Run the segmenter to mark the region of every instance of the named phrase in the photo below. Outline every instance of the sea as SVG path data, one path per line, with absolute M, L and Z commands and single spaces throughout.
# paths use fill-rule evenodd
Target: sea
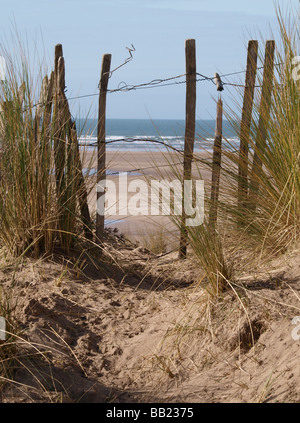
M 173 148 L 179 150 L 183 150 L 184 146 L 185 120 L 161 119 L 106 119 L 106 145 L 107 151 L 167 151 Z M 196 120 L 195 143 L 194 151 L 212 150 L 214 141 L 215 127 L 215 120 Z M 97 145 L 97 119 L 76 119 L 76 123 L 80 144 L 89 149 L 94 149 Z M 223 121 L 223 142 L 234 148 L 234 146 L 238 146 L 239 140 L 237 135 L 229 122 Z

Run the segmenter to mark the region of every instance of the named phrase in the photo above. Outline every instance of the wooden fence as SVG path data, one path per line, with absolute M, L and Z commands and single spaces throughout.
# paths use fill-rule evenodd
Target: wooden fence
M 258 47 L 258 41 L 250 40 L 248 44 L 247 62 L 240 134 L 240 143 L 238 177 L 238 203 L 241 216 L 245 207 L 255 207 L 255 193 L 259 189 L 255 176 L 261 167 L 260 155 L 265 148 L 267 133 L 264 123 L 270 112 L 274 63 L 275 42 L 273 40 L 266 43 L 263 81 L 259 123 L 251 173 L 249 169 L 249 155 L 250 133 L 257 69 Z M 191 174 L 194 150 L 196 112 L 196 43 L 194 39 L 187 39 L 185 43 L 186 75 L 186 109 L 183 172 L 183 181 L 191 179 Z M 220 97 L 217 104 L 217 112 L 215 138 L 213 150 L 211 196 L 211 201 L 209 213 L 209 225 L 214 233 L 217 222 L 217 213 L 222 153 L 222 135 L 223 103 Z M 98 134 L 98 179 L 105 180 L 105 110 L 108 76 L 110 69 L 111 55 L 103 55 L 101 75 L 99 101 Z M 185 223 L 184 207 L 182 207 L 183 212 L 179 253 L 179 258 L 185 258 L 187 253 L 188 238 Z M 104 228 L 104 220 L 98 216 L 96 234 L 99 241 Z M 184 183 L 181 189 L 184 190 Z
M 49 128 L 51 119 L 54 126 L 53 148 L 54 152 L 56 189 L 59 195 L 63 190 L 67 169 L 65 159 L 70 156 L 65 151 L 73 147 L 75 153 L 71 156 L 76 163 L 78 183 L 81 192 L 78 198 L 81 216 L 84 227 L 85 236 L 89 239 L 93 239 L 93 228 L 87 199 L 88 195 L 83 174 L 75 121 L 71 115 L 69 104 L 65 94 L 65 65 L 62 44 L 55 45 L 54 70 L 48 79 L 47 75 L 43 81 L 39 104 L 36 111 L 36 124 L 38 128 L 42 110 L 44 106 L 44 126 Z M 239 165 L 238 172 L 238 205 L 241 215 L 245 207 L 255 207 L 255 194 L 259 188 L 257 180 L 253 177 L 261 168 L 260 156 L 266 146 L 267 131 L 264 122 L 270 111 L 274 65 L 275 41 L 268 41 L 266 45 L 262 92 L 260 108 L 260 117 L 251 172 L 249 161 L 249 142 L 257 69 L 258 45 L 257 40 L 250 40 L 248 46 L 247 62 L 240 133 Z M 189 39 L 185 41 L 186 79 L 186 104 L 185 133 L 183 157 L 183 180 L 191 180 L 195 135 L 197 74 L 196 67 L 196 43 L 194 39 Z M 102 60 L 100 82 L 97 137 L 97 183 L 106 180 L 106 97 L 110 73 L 111 54 L 104 54 Z M 223 103 L 220 97 L 217 104 L 216 130 L 213 150 L 212 171 L 211 200 L 209 214 L 209 225 L 214 233 L 217 224 L 219 187 L 222 164 L 222 133 Z M 188 238 L 185 223 L 186 217 L 183 212 L 179 254 L 180 258 L 185 258 L 187 253 Z M 97 213 L 96 217 L 95 240 L 100 244 L 104 230 L 104 216 Z M 97 192 L 97 202 L 104 193 Z M 0 107 L 5 109 L 5 104 Z

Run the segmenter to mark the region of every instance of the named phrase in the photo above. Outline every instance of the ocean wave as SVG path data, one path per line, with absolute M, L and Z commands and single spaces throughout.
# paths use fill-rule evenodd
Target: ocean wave
M 116 135 L 110 135 L 106 137 L 108 151 L 126 150 L 135 151 L 146 151 L 150 150 L 167 151 L 169 147 L 174 148 L 179 150 L 183 150 L 184 144 L 184 137 L 180 136 L 167 136 L 159 137 L 143 135 L 144 136 L 134 136 L 132 137 Z M 79 143 L 81 147 L 85 147 L 89 149 L 95 149 L 97 146 L 97 137 L 93 136 L 79 137 Z M 195 139 L 195 150 L 198 151 L 204 148 L 207 149 L 207 148 L 211 149 L 213 147 L 214 139 L 213 137 L 208 137 L 204 139 Z M 229 138 L 223 138 L 223 143 L 227 148 L 231 146 L 236 148 L 240 140 L 238 137 L 233 137 Z

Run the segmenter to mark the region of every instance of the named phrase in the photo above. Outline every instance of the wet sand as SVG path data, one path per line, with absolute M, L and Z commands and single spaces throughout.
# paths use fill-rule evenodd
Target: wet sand
M 127 172 L 127 178 L 128 186 L 131 182 L 139 180 L 148 181 L 165 179 L 172 182 L 175 179 L 179 179 L 183 171 L 183 156 L 178 153 L 171 153 L 146 151 L 140 152 L 136 151 L 116 152 L 110 151 L 106 153 L 107 173 L 107 179 L 115 182 L 117 189 L 116 197 L 117 201 L 117 213 L 119 210 L 119 200 L 122 202 L 126 193 L 119 191 L 119 172 Z M 149 235 L 149 232 L 159 232 L 163 230 L 173 236 L 179 233 L 168 216 L 158 216 L 148 215 L 146 216 L 116 213 L 106 216 L 106 226 L 111 227 L 116 227 L 123 233 L 131 238 L 140 238 L 143 233 Z M 86 151 L 83 156 L 83 167 L 97 169 L 97 161 L 96 152 Z M 193 176 L 199 179 L 204 179 L 206 185 L 210 183 L 210 172 L 201 170 L 200 173 L 201 165 L 193 164 Z M 89 202 L 92 215 L 95 216 L 96 210 L 96 188 L 94 187 L 89 196 Z M 127 193 L 127 202 L 138 192 L 138 189 L 132 193 Z M 95 181 L 95 176 L 91 176 L 94 183 Z M 201 157 L 205 156 L 201 153 Z

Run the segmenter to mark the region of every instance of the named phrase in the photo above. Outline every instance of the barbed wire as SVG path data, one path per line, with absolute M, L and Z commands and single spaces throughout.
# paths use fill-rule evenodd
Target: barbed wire
M 181 150 L 169 144 L 162 140 L 159 140 L 151 138 L 141 138 L 127 137 L 125 138 L 120 138 L 112 140 L 107 140 L 106 139 L 105 144 L 110 144 L 118 142 L 124 142 L 131 143 L 139 141 L 144 142 L 149 142 L 162 145 L 178 153 L 182 154 L 184 150 Z M 96 141 L 92 143 L 88 143 L 80 144 L 83 146 L 91 147 L 95 147 L 98 145 L 98 141 Z
M 109 75 L 109 77 L 110 79 L 114 72 L 115 72 L 119 69 L 124 66 L 132 60 L 133 58 L 132 52 L 135 52 L 136 50 L 132 43 L 131 46 L 133 48 L 126 47 L 126 48 L 129 52 L 130 56 L 124 60 L 125 61 L 112 70 L 106 73 L 103 74 L 103 76 L 107 74 L 108 73 Z M 98 89 L 100 86 L 100 82 L 98 85 Z
M 179 81 L 173 81 L 176 79 L 182 78 L 187 76 L 187 73 L 182 74 L 166 78 L 155 79 L 145 83 L 135 84 L 128 84 L 123 81 L 120 82 L 117 88 L 112 89 L 108 89 L 105 93 L 127 92 L 130 91 L 142 89 L 148 89 L 166 86 L 185 84 L 187 80 Z M 202 78 L 196 78 L 196 82 L 211 81 L 215 86 L 214 77 L 209 77 L 200 73 L 196 72 L 196 76 L 200 76 Z M 225 78 L 248 72 L 245 70 L 234 72 L 220 75 L 220 78 Z M 237 84 L 223 81 L 223 85 L 233 86 L 240 87 L 246 87 L 242 84 Z M 69 100 L 99 95 L 99 93 L 94 93 L 96 94 L 91 94 L 69 98 Z M 122 66 L 126 64 L 126 60 L 123 64 L 114 69 L 114 71 L 118 69 Z M 283 63 L 278 63 L 273 66 L 278 66 L 283 65 Z M 261 70 L 265 68 L 262 66 L 257 68 L 257 70 Z M 262 85 L 256 85 L 255 88 L 262 88 Z M 127 59 L 131 60 L 132 57 Z
M 130 85 L 123 81 L 119 83 L 118 88 L 114 89 L 109 89 L 105 92 L 110 93 L 112 93 L 125 91 L 125 92 L 134 90 L 152 88 L 159 86 L 175 85 L 180 84 L 186 83 L 186 81 L 178 81 L 170 83 L 169 82 L 186 76 L 186 74 L 182 74 L 180 75 L 174 76 L 162 79 L 155 79 L 149 82 L 134 85 Z M 124 84 L 123 87 L 119 85 Z
M 172 166 L 183 166 L 185 160 L 181 160 L 183 161 L 173 163 L 169 163 L 162 165 L 163 164 L 143 167 L 135 168 L 124 171 L 117 171 L 110 172 L 106 175 L 108 176 L 116 176 L 120 174 L 121 173 L 129 173 L 140 172 L 151 169 L 159 169 Z M 203 164 L 207 164 L 208 160 L 202 157 L 198 156 L 197 157 L 195 151 L 193 154 L 193 158 L 194 162 L 202 163 Z M 161 144 L 163 144 L 167 147 L 169 147 L 179 153 L 183 155 L 184 154 L 184 150 L 179 150 L 173 147 L 168 144 L 161 142 Z M 89 176 L 93 176 L 93 175 L 98 172 L 92 173 L 87 172 Z M 84 144 L 84 146 L 89 146 L 93 144 L 88 145 Z M 90 168 L 89 171 L 94 169 L 95 168 Z M 142 140 L 140 141 L 144 141 L 146 140 Z M 150 140 L 148 141 L 152 141 L 154 140 Z M 119 141 L 121 140 L 116 140 Z
M 143 142 L 147 142 L 161 145 L 167 149 L 167 151 L 171 150 L 176 153 L 180 155 L 184 155 L 184 144 L 182 149 L 177 148 L 162 139 L 159 140 L 154 138 L 148 138 L 128 137 L 124 138 L 119 138 L 111 140 L 106 140 L 104 144 L 111 144 L 119 142 L 125 142 L 131 143 L 139 141 Z M 197 156 L 195 151 L 192 155 L 194 162 L 207 163 L 206 159 Z M 80 147 L 98 147 L 98 141 L 90 143 L 79 143 Z M 148 169 L 155 167 L 148 167 L 144 168 L 134 169 L 129 172 L 131 172 Z M 195 140 L 195 143 L 199 143 L 199 140 Z M 184 163 L 181 162 L 176 164 L 178 165 Z M 184 137 L 178 137 L 180 138 L 184 139 Z M 162 150 L 157 150 L 160 151 Z
M 120 92 L 126 92 L 138 90 L 143 89 L 149 89 L 168 86 L 186 84 L 186 79 L 179 81 L 174 81 L 177 79 L 183 78 L 188 75 L 185 73 L 179 75 L 163 78 L 155 79 L 145 83 L 135 84 L 128 84 L 123 81 L 120 82 L 117 88 L 111 89 L 107 89 L 106 92 L 100 93 L 99 92 L 70 97 L 67 98 L 68 101 L 98 96 L 100 95 L 109 94 Z M 125 47 L 129 50 L 130 56 L 125 61 L 110 72 L 110 78 L 113 73 L 133 59 L 132 52 L 136 50 L 132 44 L 132 49 Z M 196 72 L 196 76 L 201 78 L 196 78 L 196 82 L 211 81 L 215 86 L 214 77 L 209 77 L 200 73 Z M 247 72 L 246 70 L 243 70 L 220 75 L 220 78 L 226 78 Z M 223 85 L 245 88 L 245 85 L 222 81 Z M 22 110 L 23 112 L 36 107 L 40 105 L 47 105 L 47 103 L 38 102 Z M 277 63 L 273 66 L 279 66 L 283 65 L 283 63 Z M 262 66 L 257 68 L 257 70 L 261 70 L 265 68 Z M 255 88 L 262 88 L 262 85 L 256 85 Z M 52 102 L 50 100 L 49 104 Z

